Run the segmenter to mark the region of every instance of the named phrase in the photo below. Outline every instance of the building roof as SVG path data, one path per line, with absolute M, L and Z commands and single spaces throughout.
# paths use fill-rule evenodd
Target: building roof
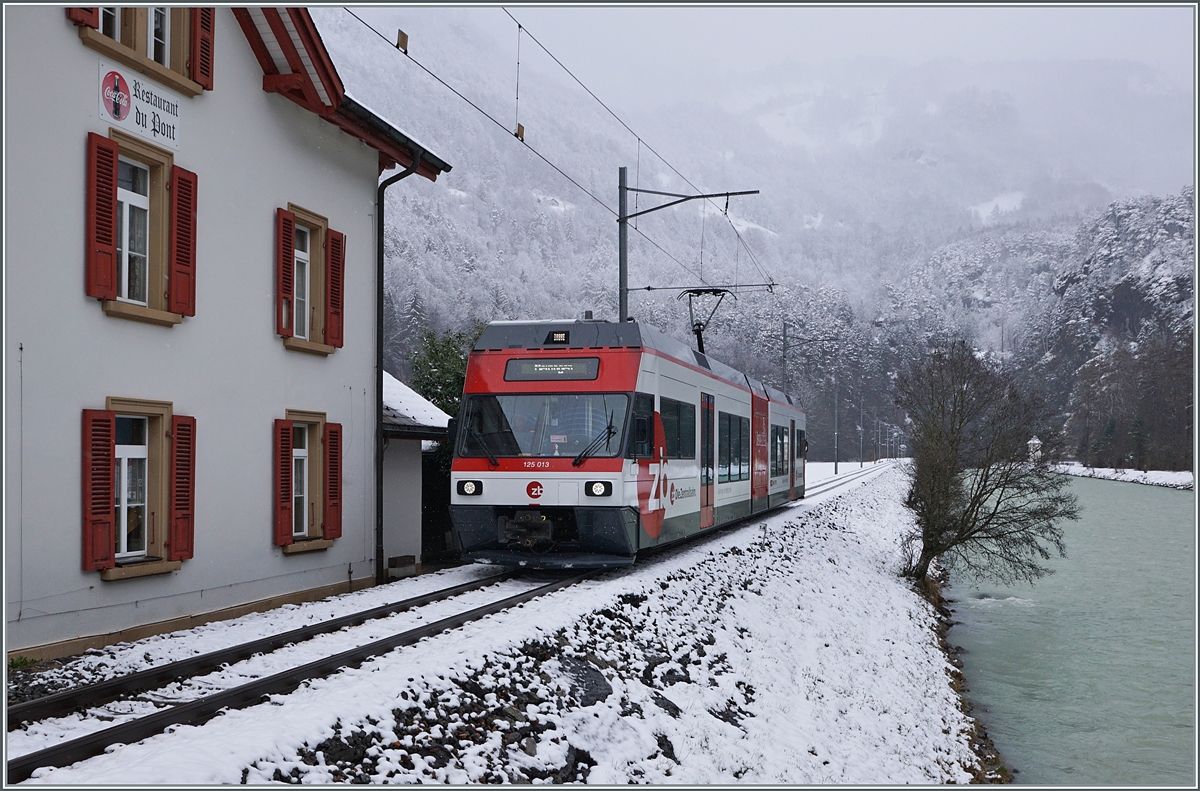
M 368 132 L 372 132 L 400 147 L 404 150 L 420 152 L 422 166 L 435 168 L 437 172 L 449 172 L 452 166 L 442 160 L 425 145 L 352 97 L 349 92 L 345 92 L 339 110 L 339 126 L 346 127 L 340 120 L 351 121 L 364 128 Z M 431 180 L 437 178 L 435 172 Z
M 307 9 L 263 7 L 259 8 L 234 8 L 233 12 L 263 70 L 263 90 L 278 93 L 332 123 L 350 135 L 363 141 L 379 153 L 380 171 L 399 165 L 408 168 L 417 162 L 416 173 L 433 181 L 438 175 L 449 171 L 451 166 L 392 123 L 382 118 L 347 95 L 333 59 L 326 47 Z
M 383 411 L 384 431 L 386 435 L 404 438 L 446 439 L 446 429 L 450 416 L 406 385 L 385 371 L 384 376 Z

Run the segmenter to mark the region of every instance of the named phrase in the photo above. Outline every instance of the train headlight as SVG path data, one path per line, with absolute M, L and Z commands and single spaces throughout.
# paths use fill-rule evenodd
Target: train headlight
M 596 497 L 611 496 L 612 492 L 612 483 L 608 481 L 589 481 L 585 483 L 584 489 L 587 496 Z
M 483 486 L 482 481 L 472 480 L 460 480 L 457 485 L 457 491 L 459 495 L 470 496 L 482 495 Z

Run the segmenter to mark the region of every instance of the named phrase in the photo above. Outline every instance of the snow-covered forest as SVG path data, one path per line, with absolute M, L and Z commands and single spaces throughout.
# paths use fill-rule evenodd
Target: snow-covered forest
M 617 301 L 617 167 L 627 166 L 631 186 L 682 193 L 759 189 L 757 196 L 690 203 L 640 218 L 630 233 L 631 287 L 775 282 L 772 292 L 747 289 L 722 305 L 705 337 L 709 353 L 800 395 L 808 411 L 811 459 L 832 459 L 835 398 L 840 415 L 840 458 L 858 460 L 860 424 L 869 459 L 874 418 L 897 423 L 889 382 L 910 348 L 931 338 L 958 332 L 1019 371 L 1050 403 L 1077 459 L 1102 466 L 1190 467 L 1194 205 L 1192 91 L 1147 66 L 1128 62 L 897 63 L 860 60 L 803 69 L 773 69 L 712 87 L 712 100 L 624 111 L 620 97 L 602 97 L 619 120 L 525 38 L 518 105 L 515 101 L 515 25 L 498 9 L 361 9 L 362 17 L 390 39 L 400 27 L 409 34 L 412 61 L 341 8 L 312 10 L 352 95 L 405 129 L 454 166 L 436 185 L 409 180 L 388 195 L 386 367 L 403 380 L 422 331 L 462 330 L 478 320 L 580 317 L 585 310 L 613 319 Z M 632 316 L 689 341 L 687 302 L 669 290 L 630 294 Z M 666 200 L 642 195 L 631 211 Z M 524 144 L 511 134 L 519 119 L 525 130 Z M 785 374 L 784 323 L 789 336 Z

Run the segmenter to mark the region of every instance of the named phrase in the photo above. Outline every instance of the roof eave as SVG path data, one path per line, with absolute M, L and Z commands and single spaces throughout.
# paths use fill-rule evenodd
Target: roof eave
M 418 157 L 420 161 L 416 173 L 432 181 L 436 180 L 437 176 L 453 169 L 450 165 L 348 95 L 343 95 L 342 101 L 335 113 L 327 119 L 352 135 L 358 137 L 380 153 L 382 165 L 388 165 L 383 160 L 385 156 L 392 161 L 392 166 L 397 164 L 409 168 Z
M 401 439 L 444 441 L 448 440 L 448 430 L 444 427 L 414 426 L 406 426 L 385 423 L 383 427 L 385 436 L 390 438 Z
M 440 174 L 450 171 L 451 166 L 383 119 L 345 94 L 341 79 L 313 21 L 306 8 L 285 8 L 286 15 L 274 8 L 233 8 L 233 12 L 264 72 L 263 90 L 284 96 L 328 121 L 378 152 L 380 172 L 398 165 L 408 168 L 417 163 L 416 173 L 432 181 Z M 265 33 L 281 49 L 289 72 L 281 72 L 263 37 Z M 300 48 L 307 53 L 310 63 L 304 64 L 299 55 Z

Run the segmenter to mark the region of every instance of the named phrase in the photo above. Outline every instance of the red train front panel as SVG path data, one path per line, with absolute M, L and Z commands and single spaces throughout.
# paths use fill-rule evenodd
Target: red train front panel
M 569 566 L 618 565 L 631 562 L 638 548 L 639 527 L 636 464 L 623 458 L 641 355 L 640 349 L 562 349 L 475 350 L 469 360 L 451 477 L 451 516 L 463 551 L 476 559 L 536 566 Z

